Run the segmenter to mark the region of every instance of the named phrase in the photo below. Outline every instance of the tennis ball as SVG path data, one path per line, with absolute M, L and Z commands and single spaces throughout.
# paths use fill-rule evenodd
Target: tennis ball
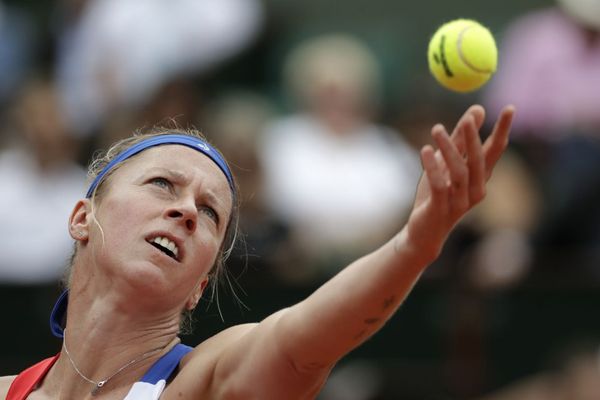
M 428 60 L 430 71 L 439 83 L 448 89 L 460 92 L 468 92 L 478 89 L 487 82 L 496 70 L 498 54 L 495 41 L 490 31 L 476 21 L 467 19 L 458 19 L 443 24 L 434 34 L 429 44 L 428 51 Z

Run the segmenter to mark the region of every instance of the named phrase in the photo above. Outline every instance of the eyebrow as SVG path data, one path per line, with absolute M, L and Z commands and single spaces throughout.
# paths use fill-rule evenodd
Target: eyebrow
M 173 176 L 177 179 L 182 181 L 186 181 L 186 182 L 190 180 L 187 175 L 178 171 L 173 170 L 164 168 L 164 170 Z
M 164 173 L 169 175 L 176 180 L 184 183 L 189 184 L 191 179 L 186 175 L 184 173 L 163 167 L 152 167 L 148 172 L 152 173 L 156 171 Z M 222 199 L 214 194 L 212 190 L 208 189 L 202 193 L 202 196 L 205 197 L 208 202 L 215 206 L 218 206 L 223 209 L 220 213 L 224 213 L 224 205 Z
M 205 196 L 209 202 L 213 204 L 222 206 L 222 202 L 221 202 L 220 198 L 213 194 L 212 191 L 207 191 L 203 193 L 203 196 Z
M 178 181 L 184 182 L 185 183 L 189 183 L 190 179 L 189 177 L 184 174 L 180 172 L 170 169 L 162 167 L 152 167 L 145 173 L 150 174 L 152 174 L 158 172 L 166 174 Z

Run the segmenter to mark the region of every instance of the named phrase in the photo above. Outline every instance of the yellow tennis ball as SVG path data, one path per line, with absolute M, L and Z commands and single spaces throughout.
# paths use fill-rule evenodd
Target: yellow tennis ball
M 498 55 L 496 44 L 493 36 L 489 30 L 474 20 L 464 19 L 457 19 L 441 26 L 434 34 L 429 44 L 428 51 L 428 60 L 430 71 L 439 83 L 449 89 L 459 92 L 467 92 L 475 90 L 485 84 L 496 71 Z

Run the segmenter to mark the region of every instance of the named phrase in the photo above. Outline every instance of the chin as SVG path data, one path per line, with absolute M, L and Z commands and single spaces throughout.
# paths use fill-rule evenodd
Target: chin
M 155 262 L 149 261 L 141 261 L 139 262 L 131 262 L 120 266 L 120 271 L 115 271 L 115 275 L 122 278 L 123 282 L 129 287 L 136 292 L 135 295 L 152 296 L 156 296 L 161 297 L 169 294 L 170 290 L 169 285 L 173 283 L 173 274 L 168 271 L 169 269 Z

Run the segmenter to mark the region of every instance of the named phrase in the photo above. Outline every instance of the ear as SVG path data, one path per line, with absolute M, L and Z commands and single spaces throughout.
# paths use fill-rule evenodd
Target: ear
M 198 284 L 193 293 L 186 303 L 186 309 L 189 310 L 193 310 L 197 305 L 199 301 L 202 296 L 203 292 L 206 287 L 210 278 L 206 277 Z
M 86 241 L 89 236 L 89 229 L 91 217 L 91 204 L 89 199 L 82 199 L 77 202 L 72 211 L 69 220 L 69 231 L 70 235 L 74 240 L 81 241 Z

